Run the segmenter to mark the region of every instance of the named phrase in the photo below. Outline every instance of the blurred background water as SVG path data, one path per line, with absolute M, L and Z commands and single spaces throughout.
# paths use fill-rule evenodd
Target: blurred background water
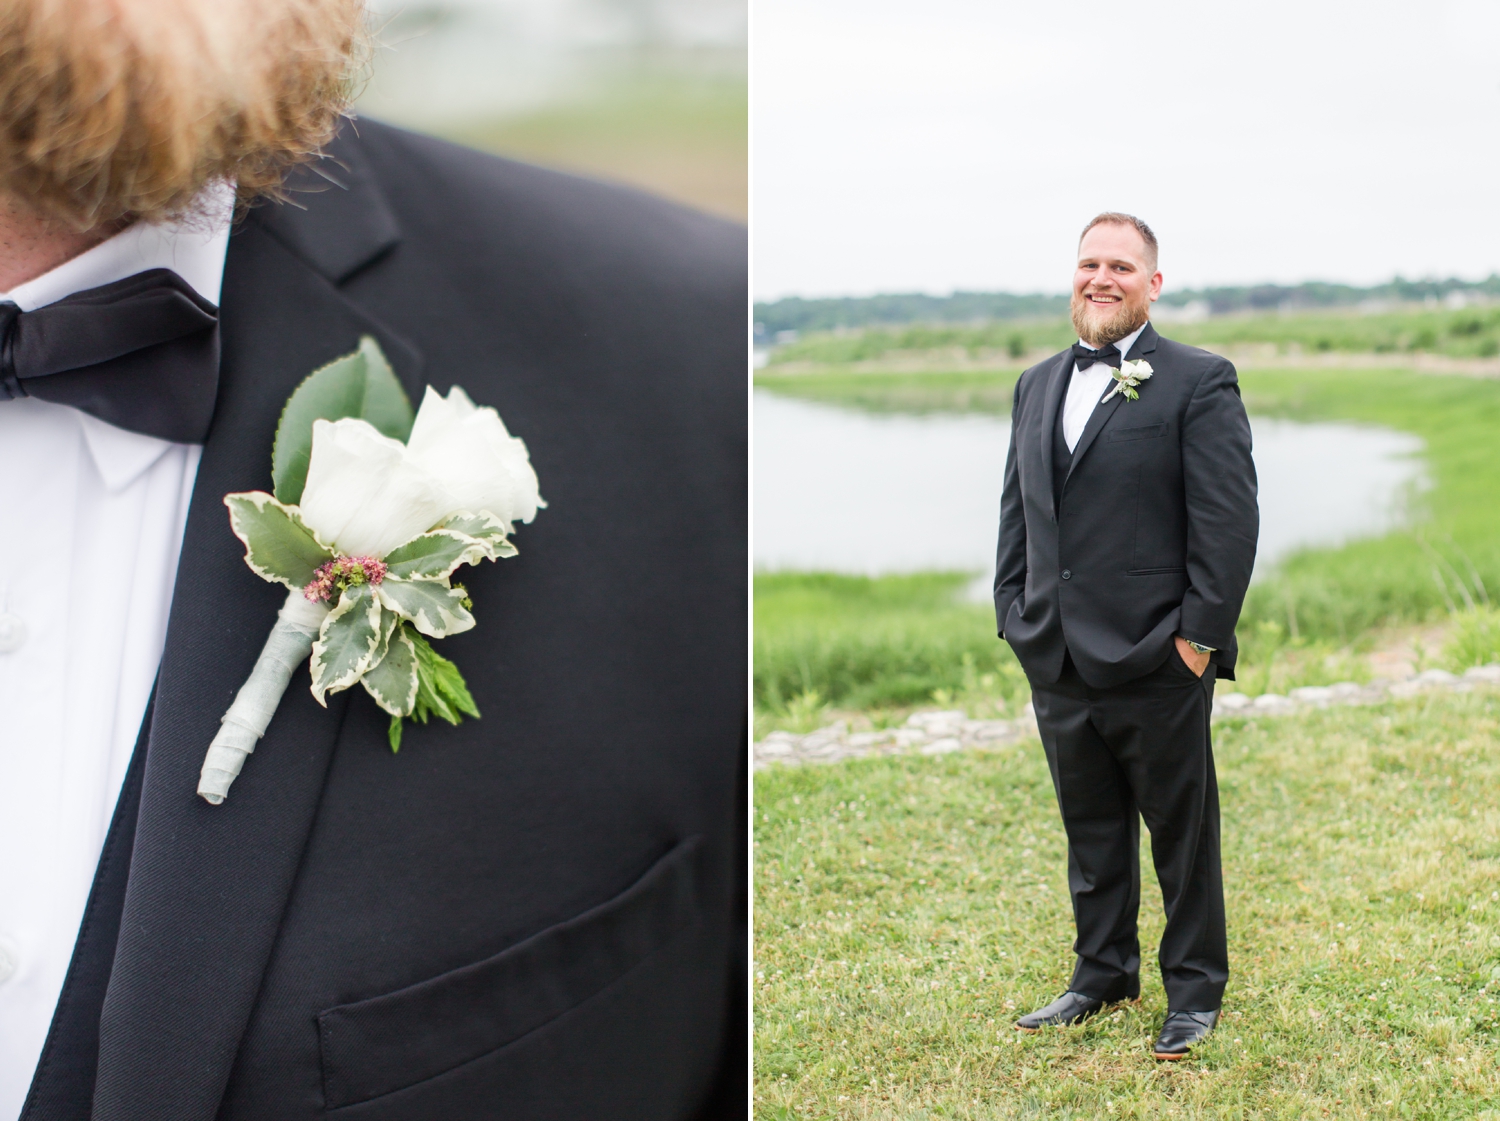
M 755 564 L 761 570 L 803 569 L 873 576 L 930 569 L 982 572 L 980 598 L 987 598 L 993 569 L 1004 464 L 1009 444 L 1010 418 L 974 413 L 877 413 L 798 400 L 758 388 L 755 392 Z M 1383 534 L 1401 524 L 1412 488 L 1421 485 L 1421 440 L 1413 435 L 1378 426 L 1325 422 L 1309 423 L 1252 415 L 1261 520 L 1256 568 L 1260 574 L 1297 549 L 1336 546 L 1357 538 Z
M 356 106 L 359 113 L 535 163 L 635 186 L 741 222 L 747 217 L 747 0 L 375 0 L 371 7 L 378 43 L 369 80 Z

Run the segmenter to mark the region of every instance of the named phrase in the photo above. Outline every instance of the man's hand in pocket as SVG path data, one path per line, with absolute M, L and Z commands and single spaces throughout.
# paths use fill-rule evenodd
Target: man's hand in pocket
M 1210 659 L 1210 652 L 1199 653 L 1180 635 L 1174 637 L 1178 653 L 1184 662 L 1195 674 L 1201 678 L 1205 672 Z

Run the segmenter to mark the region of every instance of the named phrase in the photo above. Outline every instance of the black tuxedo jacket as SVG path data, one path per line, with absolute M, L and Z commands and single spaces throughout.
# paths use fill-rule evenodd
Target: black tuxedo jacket
M 1070 349 L 1023 372 L 1014 391 L 1011 440 L 1004 479 L 994 596 L 999 629 L 1033 681 L 1056 683 L 1068 651 L 1084 681 L 1098 689 L 1118 685 L 1156 669 L 1171 655 L 1174 634 L 1214 647 L 1218 676 L 1232 679 L 1236 655 L 1235 628 L 1253 566 L 1259 524 L 1251 436 L 1233 365 L 1221 357 L 1163 338 L 1148 324 L 1126 358 L 1147 360 L 1154 371 L 1133 402 L 1119 393 L 1094 408 L 1062 477 L 1054 478 L 1054 440 L 1075 361 Z
M 339 185 L 256 211 L 232 234 L 222 295 L 222 382 L 189 513 L 158 686 L 127 791 L 105 856 L 26 1116 L 131 1121 L 354 1119 L 677 1118 L 745 1116 L 746 447 L 747 291 L 744 229 L 634 193 L 514 164 L 366 121 L 346 127 L 321 170 Z M 210 806 L 194 793 L 205 748 L 265 640 L 285 592 L 249 572 L 220 502 L 225 492 L 270 488 L 270 444 L 284 400 L 307 372 L 354 347 L 362 333 L 377 336 L 415 404 L 425 383 L 462 386 L 528 443 L 549 508 L 517 532 L 518 558 L 465 571 L 479 627 L 438 645 L 464 672 L 483 719 L 409 726 L 398 755 L 385 744 L 386 718 L 358 688 L 316 705 L 304 664 L 224 805 Z

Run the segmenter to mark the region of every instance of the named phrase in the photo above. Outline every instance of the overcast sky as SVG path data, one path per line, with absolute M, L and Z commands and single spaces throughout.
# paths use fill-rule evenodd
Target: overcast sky
M 754 0 L 752 11 L 754 291 L 757 298 L 965 290 L 1062 291 L 1068 285 L 1077 231 L 1103 208 L 1136 212 L 1157 230 L 1167 288 L 1320 279 L 1373 284 L 1395 275 L 1481 277 L 1500 268 L 1500 3 L 1495 0 L 1159 2 L 1108 5 L 1002 0 Z

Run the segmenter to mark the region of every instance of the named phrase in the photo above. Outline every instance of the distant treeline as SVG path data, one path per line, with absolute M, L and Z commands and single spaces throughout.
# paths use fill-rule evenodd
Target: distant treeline
M 1067 295 L 956 292 L 946 297 L 914 294 L 818 299 L 789 298 L 755 305 L 756 334 L 771 339 L 781 331 L 809 332 L 887 324 L 926 323 L 971 323 L 977 321 L 1059 317 L 1067 314 Z M 1318 282 L 1289 286 L 1271 284 L 1182 290 L 1163 296 L 1161 303 L 1171 308 L 1204 303 L 1213 315 L 1250 311 L 1299 310 L 1353 306 L 1370 301 L 1408 303 L 1441 300 L 1456 292 L 1467 296 L 1500 297 L 1500 274 L 1477 283 L 1457 279 L 1409 281 L 1398 277 L 1388 283 L 1367 287 Z

